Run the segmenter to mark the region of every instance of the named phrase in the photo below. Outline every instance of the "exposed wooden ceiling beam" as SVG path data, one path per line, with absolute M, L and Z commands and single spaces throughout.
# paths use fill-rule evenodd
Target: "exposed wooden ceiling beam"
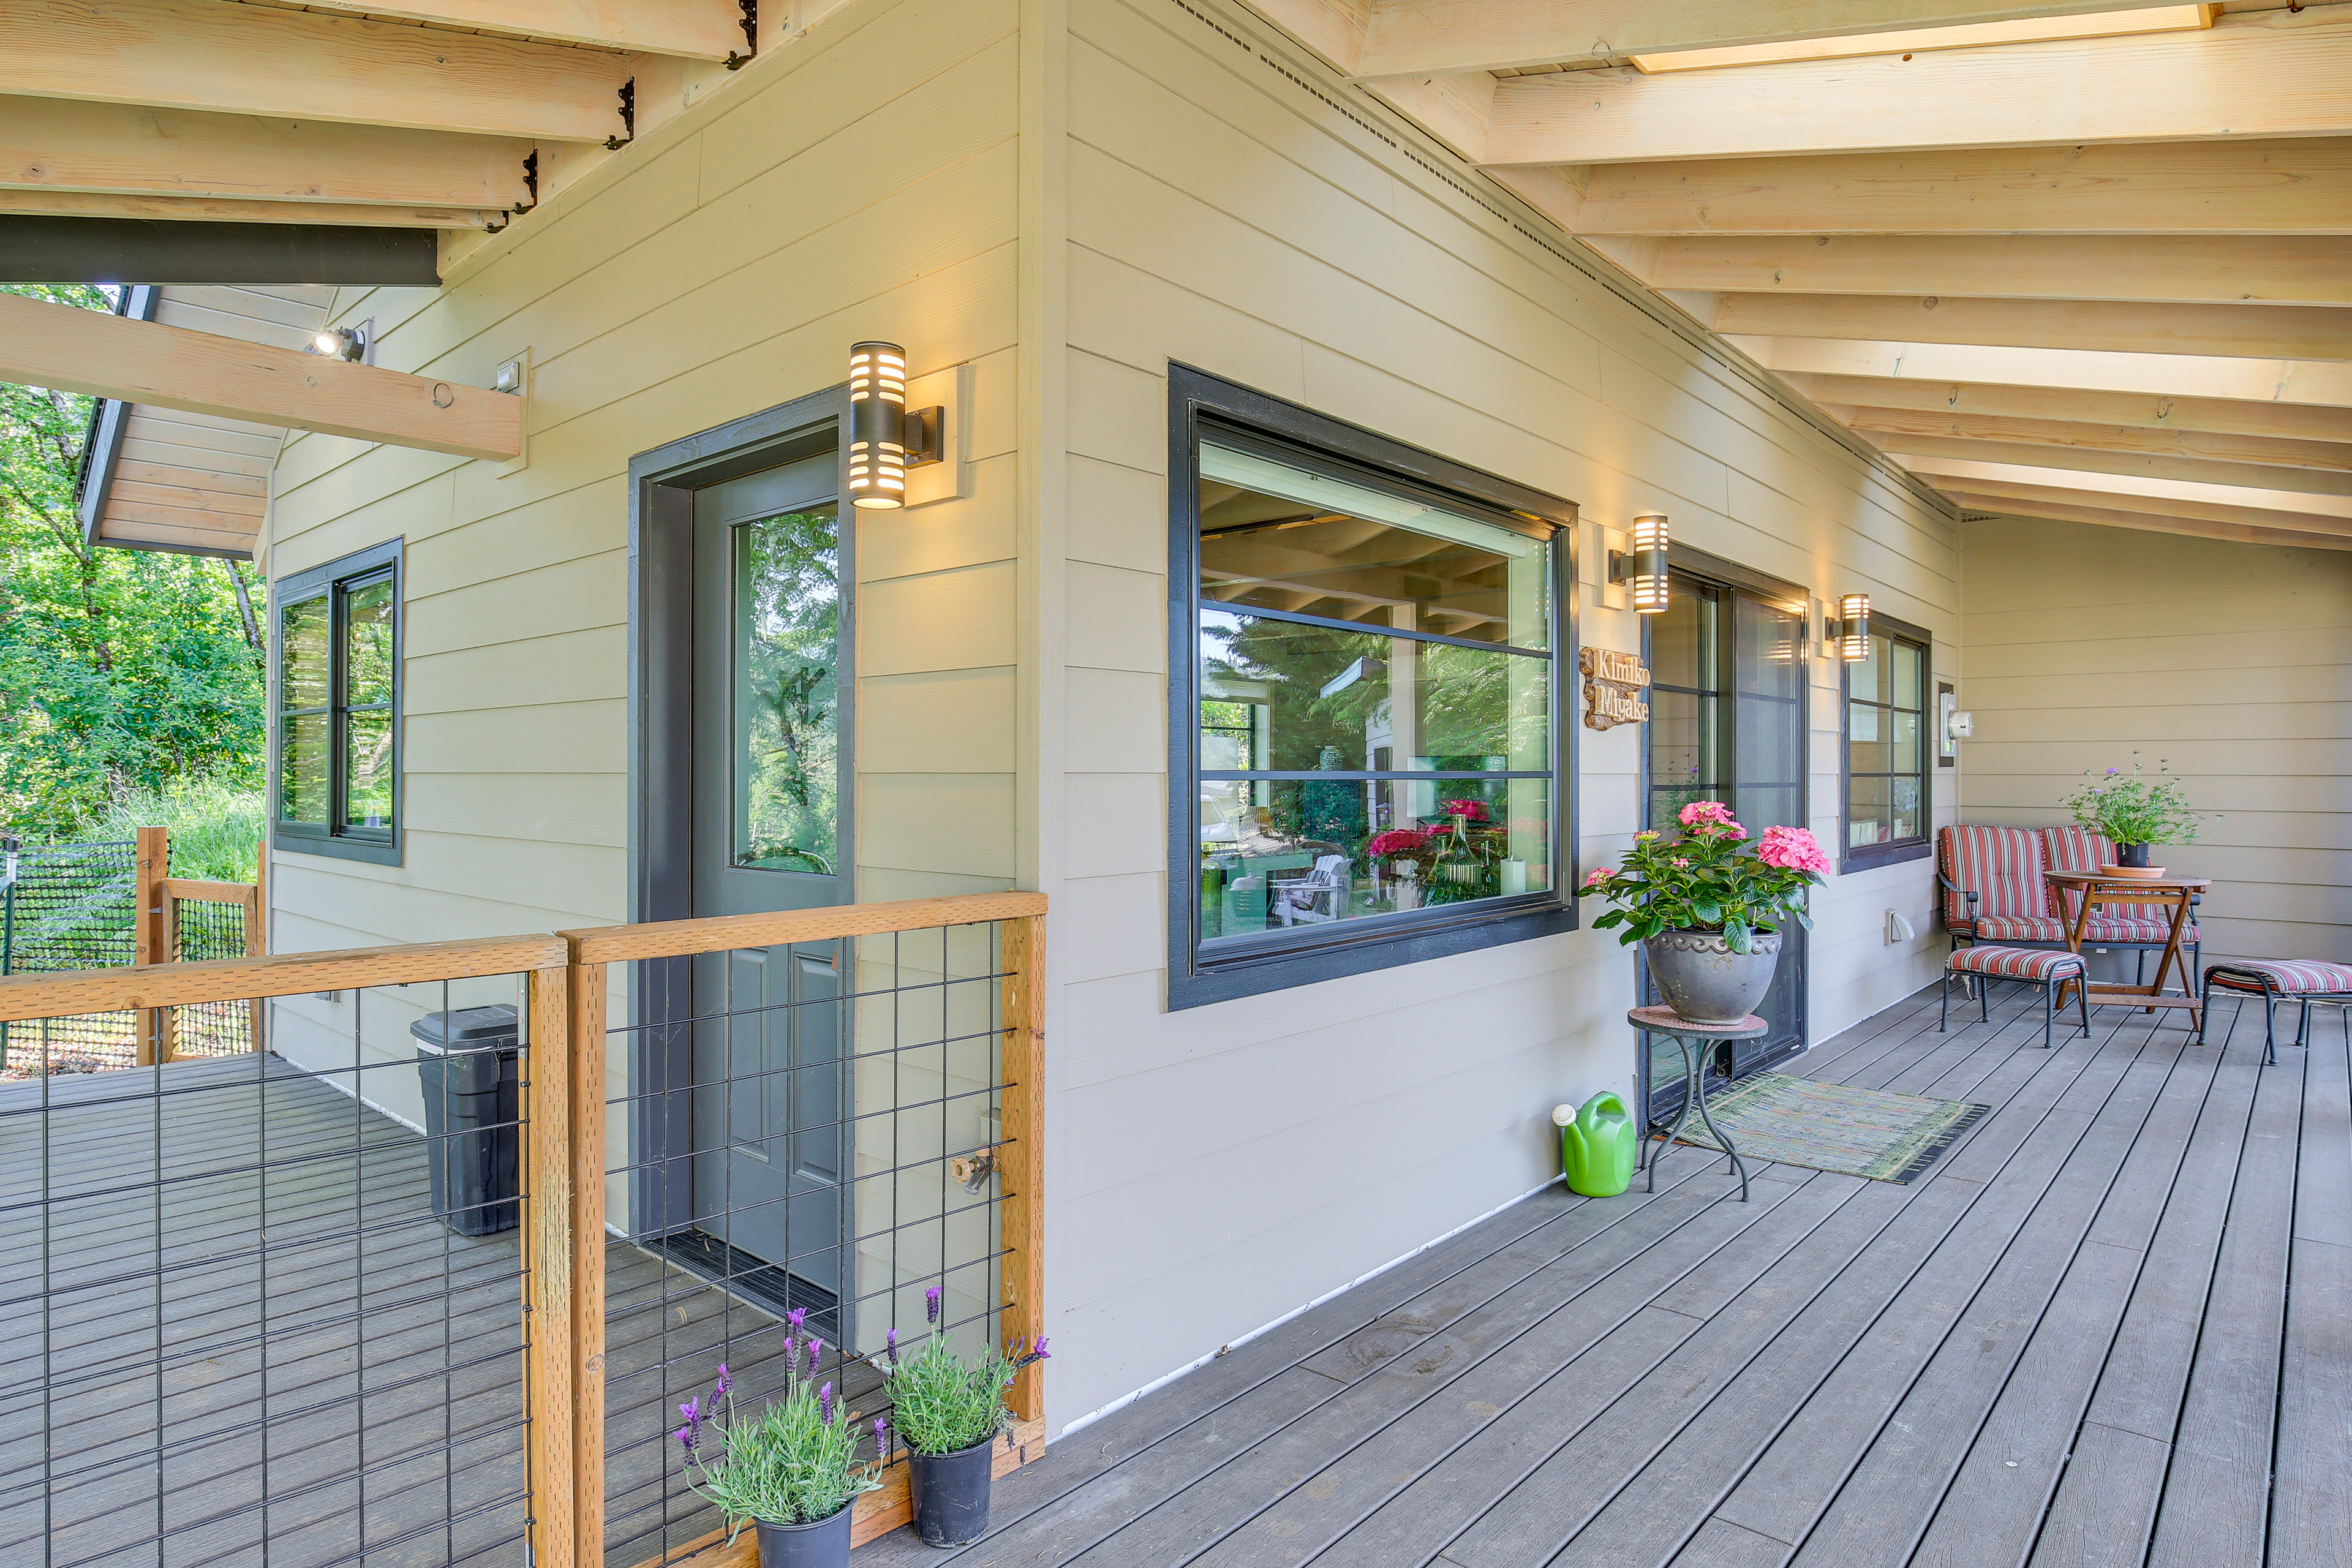
M 2352 410 L 2311 405 L 1960 382 L 1938 382 L 1890 377 L 1790 373 L 1781 378 L 1816 404 L 1861 405 L 1885 410 L 1914 410 L 1938 416 L 1968 416 L 2084 422 L 2153 432 L 2190 431 L 2326 443 L 2352 443 Z
M 733 0 L 300 0 L 305 10 L 398 19 L 445 27 L 486 32 L 617 50 L 720 60 L 748 49 L 741 7 Z
M 2352 234 L 2352 139 L 2296 138 L 2262 141 L 2182 142 L 1608 164 L 1567 170 L 1528 198 L 1571 232 L 1594 235 L 1823 234 Z M 1495 170 L 1498 180 L 1524 171 Z
M 2111 452 L 2145 454 L 2343 472 L 2352 471 L 2352 444 L 2053 419 L 2021 418 L 1938 411 L 1826 404 L 1822 409 L 1849 428 L 1869 435 L 1878 444 L 1933 437 Z
M 1732 291 L 1958 297 L 1962 296 L 2226 304 L 2260 303 L 2340 306 L 2352 304 L 2352 237 L 2053 236 L 1940 235 L 1937 236 L 1689 237 L 1633 239 L 1597 237 L 1591 241 L 1656 288 Z
M 2352 551 L 2352 524 L 2343 531 L 2306 531 L 2225 521 L 2195 520 L 2124 510 L 2070 505 L 2061 502 L 2011 500 L 1966 491 L 1947 491 L 1964 510 L 2139 530 L 2260 544 Z
M 1545 64 L 1622 64 L 1632 55 L 1833 37 L 1913 27 L 1953 26 L 2132 9 L 2150 0 L 2062 0 L 2055 4 L 2000 5 L 1992 0 L 1372 0 L 1354 74 L 1368 78 L 1446 72 L 1510 69 Z
M 532 144 L 521 139 L 465 136 L 430 131 L 204 113 L 70 100 L 0 97 L 0 186 L 181 197 L 246 198 L 499 210 L 530 204 L 524 163 Z
M 2352 497 L 2352 473 L 2169 455 L 2009 442 L 1927 434 L 1910 433 L 1870 437 L 1893 458 L 1907 467 L 1949 458 L 2091 473 L 2175 480 L 2215 486 L 2234 486 L 2321 496 Z
M 30 190 L 0 186 L 0 213 L 210 222 L 269 223 L 442 229 L 483 229 L 507 221 L 510 215 L 503 211 L 220 198 L 139 195 L 69 191 Z
M 1720 331 L 1752 335 L 1888 340 L 2191 355 L 2332 361 L 2352 359 L 2352 311 L 2305 306 L 2150 304 L 2132 302 L 1857 295 L 1780 295 L 1724 292 L 1715 295 L 1710 324 Z
M 0 380 L 476 458 L 510 458 L 520 451 L 523 402 L 520 396 L 52 303 L 22 295 L 0 292 Z
M 2320 532 L 2352 531 L 2352 518 L 2329 512 L 2175 497 L 2126 493 L 2089 484 L 2060 486 L 1969 475 L 1944 474 L 1929 478 L 1928 482 L 1947 493 L 1960 492 L 2006 500 L 2100 507 L 2168 516 Z
M 2288 490 L 2126 474 L 2103 475 L 2042 465 L 1955 458 L 1932 458 L 1914 454 L 1907 465 L 1914 473 L 1939 486 L 1945 478 L 1963 481 L 1969 489 L 1985 480 L 2074 495 L 2130 496 L 2132 506 L 2146 503 L 2147 510 L 2169 510 L 2182 503 L 2225 506 L 2272 513 L 2311 514 L 2352 521 L 2352 498 L 2303 493 Z M 2095 501 L 2090 504 L 2119 504 L 2112 501 Z M 2307 526 L 2301 522 L 2287 522 L 2286 526 Z
M 635 71 L 633 56 L 211 0 L 0 0 L 0 93 L 537 139 L 598 142 L 626 133 L 617 93 Z
M 2063 41 L 1649 76 L 1630 70 L 1523 75 L 1498 81 L 1484 161 L 1496 163 L 1583 164 L 1669 159 L 1717 159 L 1838 152 L 2274 136 L 2322 136 L 2352 133 L 2352 5 L 2224 16 L 2211 30 Z
M 2012 348 L 1906 342 L 1735 335 L 1731 342 L 1769 370 L 1967 382 L 2352 407 L 2352 365 L 2336 363 L 2140 353 L 2104 353 L 2067 349 Z

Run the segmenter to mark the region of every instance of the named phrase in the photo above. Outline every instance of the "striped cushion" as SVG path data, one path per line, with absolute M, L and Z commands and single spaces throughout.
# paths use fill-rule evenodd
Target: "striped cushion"
M 2237 961 L 2231 964 L 2208 966 L 2207 978 L 2213 986 L 2260 993 L 2264 987 L 2252 974 L 2268 975 L 2272 990 L 2287 994 L 2352 994 L 2352 964 L 2315 961 Z
M 2030 949 L 1982 944 L 1955 950 L 1947 961 L 1950 971 L 2044 982 L 2055 976 L 2084 973 L 2083 961 L 2078 955 L 2063 950 Z
M 2168 940 L 2170 925 L 2168 914 L 2152 918 L 2132 918 L 2094 913 L 2085 934 L 2086 942 L 2095 945 L 2103 942 L 2142 942 L 2161 943 Z M 2201 936 L 2193 919 L 2184 925 L 2181 940 L 2184 945 L 2197 943 Z
M 2044 862 L 2041 836 L 2033 829 L 1958 826 L 1938 830 L 1938 868 L 1944 877 L 1959 888 L 1975 891 L 1980 896 L 1973 910 L 1974 916 L 2049 916 L 2043 875 Z M 1943 895 L 1946 922 L 1954 930 L 1965 929 L 1972 912 L 1965 896 L 1947 890 Z
M 2111 839 L 2077 826 L 2047 827 L 2040 830 L 2047 866 L 2053 871 L 2099 871 L 2117 862 L 2116 847 Z M 2109 918 L 2166 921 L 2169 913 L 2161 906 L 2143 904 L 2105 904 L 2095 919 Z M 2064 908 L 2058 912 L 2070 920 L 2079 908 L 2077 900 L 2062 890 Z M 2155 940 L 2164 940 L 2161 931 Z M 2115 940 L 2135 940 L 2119 936 Z
M 1981 918 L 1975 923 L 1974 935 L 1981 941 L 2022 942 L 2062 942 L 2065 940 L 2065 931 L 2062 921 L 2051 916 L 2004 915 Z

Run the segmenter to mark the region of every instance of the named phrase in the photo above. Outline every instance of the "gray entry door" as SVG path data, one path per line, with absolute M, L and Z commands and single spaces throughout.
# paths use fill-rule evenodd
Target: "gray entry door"
M 785 911 L 847 901 L 847 754 L 838 706 L 847 678 L 835 457 L 831 452 L 697 490 L 694 504 L 692 903 L 696 916 Z M 692 1016 L 694 1215 L 710 1266 L 768 1303 L 806 1307 L 839 1338 L 847 1206 L 847 1007 L 841 1002 L 843 943 L 819 942 L 706 955 L 694 960 Z

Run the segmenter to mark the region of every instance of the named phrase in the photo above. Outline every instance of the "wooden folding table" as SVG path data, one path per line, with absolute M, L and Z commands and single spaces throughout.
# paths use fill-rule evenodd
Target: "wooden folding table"
M 2051 871 L 2044 874 L 2054 891 L 2052 902 L 2062 913 L 2068 948 L 2081 954 L 2095 910 L 2119 905 L 2156 905 L 2168 911 L 2169 934 L 2152 985 L 2095 982 L 2086 984 L 2094 1006 L 2131 997 L 2149 1012 L 2160 1007 L 2185 1007 L 2201 1023 L 2198 983 L 2181 949 L 2193 899 L 2210 886 L 2210 879 L 2188 878 L 2126 878 L 2093 872 Z M 2167 975 L 2177 963 L 2186 995 L 2166 994 Z M 2074 894 L 2074 908 L 2069 911 L 2068 893 Z

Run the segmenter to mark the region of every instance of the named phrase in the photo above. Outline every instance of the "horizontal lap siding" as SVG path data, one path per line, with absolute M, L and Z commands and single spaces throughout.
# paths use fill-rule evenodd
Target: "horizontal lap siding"
M 2352 557 L 2340 552 L 2241 543 L 2046 521 L 1995 518 L 1962 525 L 1967 672 L 1960 701 L 1977 715 L 1963 805 L 1969 821 L 2025 826 L 2066 820 L 2058 804 L 2093 772 L 2166 762 L 2207 818 L 2196 845 L 2158 847 L 2152 858 L 2170 869 L 2214 880 L 2199 912 L 2207 957 L 2352 958 Z
M 1055 769 L 1043 782 L 1044 883 L 1055 899 L 1054 1309 L 1071 1351 L 1048 1392 L 1057 1426 L 1543 1182 L 1556 1168 L 1550 1105 L 1630 1082 L 1631 959 L 1606 931 L 1536 941 L 1179 1013 L 1165 1012 L 1166 364 L 1176 359 L 1577 501 L 1589 519 L 1622 529 L 1639 509 L 1671 512 L 1677 539 L 1810 585 L 1817 597 L 1859 590 L 1948 640 L 1958 633 L 1955 546 L 1949 521 L 1732 374 L 1338 114 L 1173 0 L 1075 0 L 1069 7 L 1063 245 L 1062 516 L 1044 520 L 1056 600 Z M 1816 952 L 1813 1034 L 1822 1038 L 1930 977 L 1924 866 L 1873 871 L 1832 889 Z M 1580 733 L 1582 863 L 1621 854 L 1638 823 L 1639 731 Z M 1813 826 L 1833 842 L 1838 813 L 1835 668 L 1815 662 Z M 1585 641 L 1634 649 L 1638 626 L 1579 589 Z M 1922 938 L 1898 951 L 1879 937 L 1885 907 L 1911 909 Z M 1267 38 L 1264 26 L 1217 12 L 1237 36 Z M 1326 97 L 1361 104 L 1352 89 L 1318 79 Z

